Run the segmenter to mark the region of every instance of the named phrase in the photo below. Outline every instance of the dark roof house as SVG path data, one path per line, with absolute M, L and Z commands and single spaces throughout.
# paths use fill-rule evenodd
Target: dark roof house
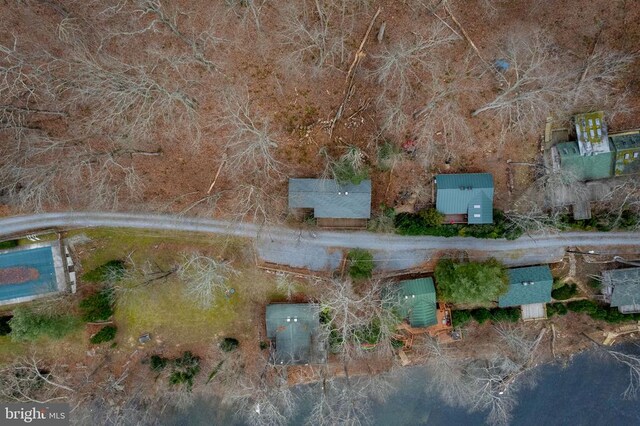
M 546 317 L 546 311 L 545 304 L 551 301 L 551 294 L 553 283 L 553 279 L 550 269 L 547 265 L 508 269 L 507 271 L 509 278 L 509 285 L 507 293 L 499 297 L 499 307 L 508 307 L 521 306 L 523 311 L 522 319 L 537 319 Z
M 431 277 L 402 281 L 397 284 L 394 290 L 398 298 L 398 304 L 399 314 L 404 318 L 408 319 L 411 326 L 416 328 L 425 327 L 437 324 L 436 309 L 436 294 L 433 279 Z
M 611 135 L 610 140 L 615 149 L 615 154 L 614 173 L 616 176 L 629 174 L 640 173 L 640 131 L 635 131 Z
M 640 312 L 640 268 L 628 268 L 624 269 L 603 271 L 602 276 L 602 292 L 606 300 L 610 303 L 611 307 L 617 307 L 621 313 L 635 313 Z
M 493 206 L 494 184 L 492 175 L 488 173 L 473 173 L 471 174 L 444 174 L 436 175 L 437 194 L 436 199 L 436 209 L 445 216 L 445 222 L 465 222 L 471 224 L 488 224 L 493 223 Z
M 275 347 L 273 355 L 275 364 L 317 364 L 326 362 L 326 348 L 325 341 L 322 337 L 320 325 L 320 308 L 319 304 L 304 303 L 300 304 L 271 304 L 266 306 L 266 321 L 267 337 Z
M 310 179 L 290 178 L 289 183 L 288 198 L 289 208 L 296 209 L 300 208 L 307 209 L 313 209 L 314 217 L 319 220 L 318 225 L 325 223 L 331 225 L 330 220 L 345 220 L 347 224 L 352 223 L 363 223 L 366 227 L 366 220 L 370 218 L 371 212 L 371 180 L 365 180 L 356 185 L 352 184 L 339 184 L 336 180 L 328 179 Z

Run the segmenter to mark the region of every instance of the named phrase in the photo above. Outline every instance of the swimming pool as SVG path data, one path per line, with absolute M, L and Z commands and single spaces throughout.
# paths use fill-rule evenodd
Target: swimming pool
M 25 300 L 22 298 L 28 298 L 58 291 L 52 246 L 21 250 L 12 250 L 0 254 L 0 275 L 4 278 L 0 284 L 0 304 L 14 299 Z

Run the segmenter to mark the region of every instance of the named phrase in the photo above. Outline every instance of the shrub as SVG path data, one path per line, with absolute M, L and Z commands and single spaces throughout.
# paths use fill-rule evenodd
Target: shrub
M 553 299 L 560 300 L 564 300 L 569 299 L 573 297 L 578 293 L 576 284 L 570 284 L 568 283 L 552 291 L 552 295 Z
M 98 344 L 110 341 L 114 339 L 116 335 L 117 331 L 117 326 L 109 325 L 104 327 L 100 330 L 90 339 L 90 343 L 94 344 Z
M 581 300 L 579 301 L 575 301 L 567 303 L 567 310 L 574 312 L 581 312 L 589 314 L 594 314 L 599 306 L 594 302 L 589 300 Z
M 434 208 L 430 208 L 420 212 L 419 215 L 422 219 L 425 225 L 431 227 L 436 227 L 442 225 L 444 218 L 444 214 L 440 213 Z
M 469 311 L 465 310 L 456 310 L 452 311 L 452 323 L 453 327 L 461 327 L 467 324 L 471 319 L 471 314 Z
M 395 231 L 395 211 L 393 208 L 381 205 L 379 214 L 375 216 L 369 221 L 368 228 L 369 231 L 373 232 L 390 233 Z
M 497 238 L 516 239 L 522 235 L 522 230 L 509 225 L 500 210 L 494 210 L 494 224 L 473 225 L 455 224 L 442 224 L 442 216 L 438 217 L 439 213 L 434 209 L 428 209 L 418 214 L 404 213 L 396 215 L 395 224 L 397 233 L 404 235 L 426 235 L 448 237 L 458 236 L 495 239 Z
M 104 282 L 109 280 L 116 281 L 123 276 L 125 269 L 125 263 L 121 260 L 112 260 L 84 274 L 82 277 L 83 280 L 89 282 Z
M 37 313 L 26 307 L 19 307 L 14 310 L 12 319 L 9 322 L 12 339 L 19 341 L 32 341 L 44 335 L 58 340 L 76 329 L 80 324 L 79 320 L 75 317 L 67 314 L 60 314 L 54 315 Z
M 163 370 L 166 366 L 169 360 L 166 358 L 159 355 L 152 355 L 150 358 L 150 367 L 152 371 L 159 372 Z
M 362 344 L 370 344 L 374 345 L 378 343 L 381 337 L 380 322 L 375 320 L 368 325 L 363 326 L 354 331 L 354 336 L 356 341 Z
M 341 184 L 346 184 L 350 183 L 356 185 L 369 178 L 369 172 L 368 168 L 364 167 L 358 169 L 347 159 L 341 159 L 332 163 L 332 171 L 336 180 Z
M 438 284 L 439 297 L 444 301 L 456 303 L 481 303 L 494 301 L 508 290 L 508 279 L 504 265 L 494 259 L 483 262 L 455 262 L 449 259 L 441 259 L 435 267 L 435 277 Z
M 367 279 L 371 277 L 374 265 L 373 260 L 373 255 L 367 251 L 362 249 L 353 249 L 348 252 L 349 268 L 349 275 L 354 279 Z
M 601 288 L 601 281 L 595 278 L 591 278 L 590 280 L 589 278 L 588 284 L 591 288 L 597 291 L 599 291 Z
M 554 307 L 555 309 L 557 314 L 561 316 L 566 315 L 568 312 L 567 306 L 565 304 L 561 303 L 554 303 Z
M 269 348 L 269 343 L 265 341 L 260 341 L 259 344 L 260 350 L 264 350 L 268 348 Z
M 79 304 L 79 307 L 82 313 L 82 318 L 84 321 L 91 322 L 101 321 L 109 319 L 113 314 L 113 310 L 111 302 L 112 298 L 112 290 L 106 289 L 84 298 Z
M 475 309 L 470 312 L 471 316 L 480 324 L 484 323 L 492 317 L 491 313 L 488 309 L 484 308 L 478 308 L 480 309 Z
M 4 241 L 0 242 L 0 249 L 10 249 L 15 247 L 19 245 L 19 244 L 18 240 L 6 240 L 8 241 Z
M 499 308 L 491 310 L 492 320 L 498 322 L 512 322 L 514 323 L 519 321 L 521 317 L 521 310 L 518 308 Z
M 237 339 L 228 337 L 223 339 L 223 341 L 219 344 L 221 350 L 225 352 L 231 352 L 237 349 L 239 345 L 239 341 Z
M 191 390 L 195 376 L 200 372 L 200 358 L 196 356 L 189 351 L 185 351 L 180 358 L 176 358 L 173 362 L 173 370 L 169 378 L 170 385 L 179 385 L 181 384 L 186 386 L 188 390 Z
M 379 170 L 383 171 L 387 171 L 391 169 L 393 165 L 395 158 L 400 155 L 401 151 L 399 147 L 386 139 L 382 144 L 378 146 L 377 153 L 377 166 Z
M 2 316 L 4 317 L 0 317 L 0 336 L 4 336 L 10 334 L 11 330 L 9 323 L 12 317 L 10 316 Z

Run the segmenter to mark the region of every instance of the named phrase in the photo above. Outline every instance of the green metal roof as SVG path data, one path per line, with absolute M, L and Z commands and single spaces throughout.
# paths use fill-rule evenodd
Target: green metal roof
M 508 307 L 539 303 L 546 303 L 551 301 L 551 292 L 553 283 L 553 279 L 550 269 L 547 264 L 542 266 L 536 266 L 508 269 L 507 271 L 509 278 L 509 287 L 507 293 L 499 298 L 499 307 Z
M 371 214 L 371 180 L 364 180 L 359 185 L 347 184 L 341 185 L 331 179 L 303 179 L 291 178 L 289 182 L 289 189 L 288 200 L 290 208 L 314 208 L 314 217 L 319 218 L 364 219 L 369 219 Z
M 613 162 L 613 153 L 609 152 L 593 155 L 581 156 L 579 150 L 578 143 L 574 141 L 572 142 L 565 142 L 557 144 L 556 148 L 560 157 L 560 161 L 562 169 L 574 173 L 579 180 L 593 180 L 606 178 L 612 176 Z
M 616 153 L 614 168 L 615 175 L 619 175 L 640 173 L 640 131 L 636 131 L 627 133 L 610 136 L 611 144 L 614 146 Z
M 613 287 L 611 298 L 611 306 L 616 307 L 632 305 L 640 305 L 640 268 L 628 268 L 624 269 L 603 271 L 603 282 Z
M 320 322 L 319 318 L 320 306 L 316 304 L 302 303 L 304 304 L 271 304 L 266 306 L 266 319 L 267 337 L 276 344 L 275 361 L 279 364 L 301 364 L 322 362 L 325 356 L 323 342 L 319 342 L 320 328 Z
M 472 173 L 470 174 L 444 174 L 436 175 L 437 194 L 436 201 L 436 209 L 443 214 L 468 214 L 468 223 L 475 224 L 484 224 L 493 222 L 493 202 L 494 186 L 492 174 L 486 173 Z
M 405 318 L 408 318 L 412 327 L 425 327 L 437 324 L 436 309 L 436 294 L 433 279 L 428 277 L 418 279 L 401 281 L 397 285 L 397 293 L 399 304 L 400 315 Z

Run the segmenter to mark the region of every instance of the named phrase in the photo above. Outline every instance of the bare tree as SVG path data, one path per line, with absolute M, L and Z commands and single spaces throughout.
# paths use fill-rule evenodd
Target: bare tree
M 178 11 L 170 11 L 166 4 L 159 0 L 141 0 L 141 8 L 138 12 L 143 16 L 152 16 L 152 20 L 142 32 L 148 30 L 159 31 L 160 26 L 166 28 L 191 50 L 191 54 L 194 60 L 209 70 L 220 72 L 220 68 L 210 58 L 206 51 L 223 41 L 213 35 L 213 19 L 209 28 L 196 35 L 186 33 L 178 24 L 178 17 L 187 15 Z
M 232 216 L 235 221 L 248 221 L 265 226 L 281 223 L 284 217 L 283 214 L 286 209 L 284 202 L 285 200 L 279 192 L 264 182 L 260 184 L 251 182 L 240 184 L 234 188 L 226 192 L 230 197 L 233 208 L 233 212 Z
M 45 366 L 43 361 L 33 355 L 29 357 L 23 357 L 16 359 L 13 363 L 0 367 L 0 397 L 7 401 L 46 403 L 48 402 L 67 399 L 75 390 L 63 383 L 54 373 L 55 366 Z
M 178 87 L 170 88 L 154 76 L 157 66 L 133 65 L 125 63 L 114 57 L 103 54 L 98 55 L 91 53 L 84 45 L 77 45 L 69 60 L 58 59 L 54 62 L 55 72 L 59 77 L 59 89 L 66 92 L 66 101 L 68 108 L 73 109 L 82 106 L 89 106 L 91 113 L 86 117 L 85 126 L 93 131 L 97 129 L 121 135 L 123 140 L 136 141 L 150 140 L 154 126 L 158 125 L 161 119 L 174 131 L 182 122 L 187 130 L 191 130 L 189 144 L 197 146 L 199 139 L 199 129 L 197 121 L 197 101 Z
M 282 35 L 283 43 L 289 50 L 287 65 L 311 62 L 316 70 L 322 69 L 326 66 L 334 66 L 342 63 L 346 56 L 346 43 L 351 33 L 351 25 L 345 20 L 344 11 L 334 2 L 329 2 L 322 0 L 304 1 L 287 3 L 283 15 L 283 28 Z
M 426 367 L 430 375 L 430 386 L 441 394 L 444 401 L 448 404 L 465 408 L 470 411 L 488 411 L 487 423 L 498 425 L 508 424 L 511 419 L 511 413 L 517 402 L 517 392 L 522 386 L 531 384 L 526 375 L 534 364 L 537 348 L 544 334 L 544 330 L 535 338 L 531 338 L 520 328 L 515 327 L 499 326 L 496 330 L 505 346 L 492 351 L 490 357 L 478 357 L 470 361 L 455 348 L 442 346 L 434 339 L 427 338 L 416 349 L 426 357 Z
M 307 392 L 308 397 L 312 402 L 312 409 L 306 421 L 306 425 L 363 425 L 372 423 L 371 409 L 375 403 L 382 403 L 396 390 L 392 383 L 397 374 L 396 369 L 390 372 L 356 377 L 336 377 L 327 375 L 326 367 L 322 367 L 320 381 L 308 387 Z
M 273 137 L 269 121 L 265 118 L 259 119 L 252 109 L 247 87 L 232 87 L 222 93 L 222 111 L 219 121 L 219 128 L 226 133 L 226 140 L 227 160 L 226 169 L 238 173 L 249 170 L 253 173 L 260 171 L 266 174 L 280 174 L 281 163 L 275 159 L 274 151 L 279 145 Z
M 411 89 L 423 78 L 422 74 L 426 71 L 432 70 L 434 66 L 433 59 L 434 49 L 451 43 L 459 38 L 441 23 L 431 25 L 426 34 L 414 34 L 414 38 L 410 43 L 403 38 L 384 48 L 383 52 L 372 57 L 375 65 L 371 75 L 382 89 L 376 100 L 376 106 L 382 118 L 381 130 L 395 135 L 402 135 L 407 129 L 409 115 L 406 111 L 407 103 L 416 96 Z
M 636 399 L 640 386 L 640 355 L 634 354 L 629 351 L 622 352 L 617 350 L 609 349 L 604 349 L 604 352 L 622 365 L 628 368 L 629 376 L 629 382 L 627 387 L 623 393 L 623 397 L 626 399 Z
M 251 378 L 245 374 L 239 377 L 234 386 L 225 393 L 224 401 L 235 406 L 237 413 L 246 419 L 251 425 L 264 425 L 275 426 L 288 424 L 297 407 L 297 397 L 288 385 L 285 368 L 268 364 L 258 378 Z
M 507 128 L 517 130 L 525 134 L 536 130 L 543 121 L 552 113 L 558 112 L 564 104 L 569 87 L 570 73 L 566 72 L 557 51 L 549 37 L 540 31 L 516 33 L 509 37 L 501 57 L 509 63 L 510 69 L 503 74 L 504 82 L 497 97 L 474 111 L 472 117 L 492 110 L 501 119 Z
M 178 275 L 185 284 L 185 294 L 190 300 L 194 300 L 201 308 L 206 309 L 210 308 L 215 302 L 217 297 L 229 289 L 228 281 L 230 277 L 239 273 L 228 262 L 222 261 L 196 253 L 185 254 L 177 270 Z
M 584 61 L 583 66 L 575 68 L 581 72 L 571 93 L 569 108 L 571 112 L 579 110 L 601 109 L 606 106 L 610 115 L 614 115 L 616 111 L 620 109 L 620 105 L 615 106 L 610 99 L 614 97 L 619 98 L 622 94 L 619 86 L 624 76 L 630 69 L 633 62 L 637 59 L 637 55 L 630 54 L 613 50 L 598 43 L 599 39 L 598 34 L 592 51 Z
M 432 49 L 451 43 L 459 38 L 441 23 L 437 23 L 429 27 L 426 34 L 414 34 L 414 38 L 410 43 L 405 39 L 400 39 L 389 46 L 385 46 L 383 52 L 372 57 L 376 64 L 372 74 L 375 79 L 383 88 L 383 93 L 390 91 L 400 95 L 404 98 L 409 92 L 413 82 L 420 79 L 420 72 L 431 67 L 430 62 L 433 61 Z
M 349 280 L 334 280 L 328 283 L 328 288 L 322 294 L 320 298 L 321 305 L 329 310 L 329 320 L 325 325 L 329 332 L 335 335 L 333 351 L 339 353 L 345 363 L 352 359 L 371 353 L 364 350 L 367 343 L 364 339 L 371 333 L 375 333 L 375 353 L 381 355 L 388 355 L 392 353 L 391 339 L 399 320 L 392 310 L 398 304 L 398 300 L 394 292 L 386 289 L 385 283 L 378 280 L 368 283 L 358 292 L 354 291 L 353 283 Z
M 278 273 L 276 277 L 276 287 L 278 291 L 284 293 L 287 299 L 290 300 L 297 290 L 297 284 L 291 275 L 286 273 Z

